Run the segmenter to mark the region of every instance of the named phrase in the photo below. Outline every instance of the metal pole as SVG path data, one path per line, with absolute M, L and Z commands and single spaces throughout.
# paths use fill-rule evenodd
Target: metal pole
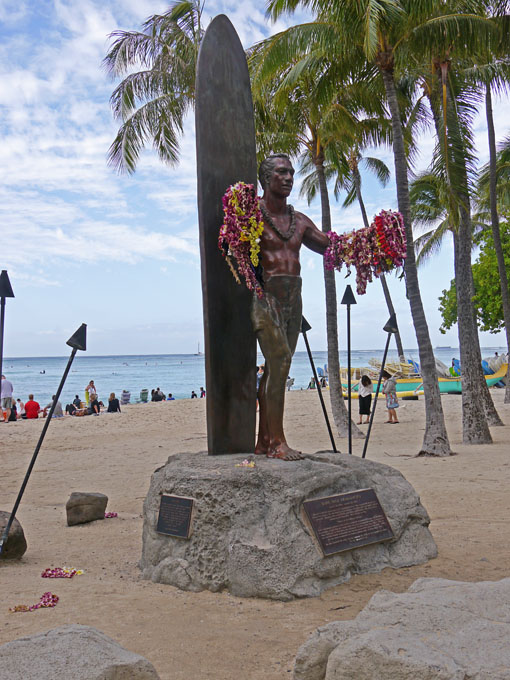
M 73 349 L 59 386 L 49 412 L 45 420 L 43 428 L 27 471 L 13 508 L 11 515 L 0 540 L 0 556 L 5 542 L 6 541 L 12 524 L 28 481 L 47 431 L 57 402 L 70 369 L 72 362 L 78 349 Z
M 365 458 L 369 440 L 374 417 L 380 389 L 381 382 L 388 350 L 392 333 L 388 331 L 387 339 L 380 371 L 379 376 L 373 407 L 371 411 L 370 419 L 363 450 L 362 458 Z
M 313 374 L 317 388 L 318 393 L 323 412 L 325 419 L 333 450 L 333 452 L 338 453 L 330 424 L 321 390 L 320 384 L 310 348 L 306 334 L 306 330 L 311 328 L 305 318 L 303 316 L 301 330 L 305 343 Z
M 350 316 L 350 308 L 352 304 L 357 304 L 354 294 L 350 285 L 347 285 L 340 304 L 347 306 L 347 348 L 348 396 L 348 442 L 349 454 L 352 455 L 352 411 L 351 394 L 352 390 L 351 375 L 351 339 Z
M 351 390 L 351 340 L 350 317 L 350 309 L 351 305 L 347 303 L 347 352 L 348 374 L 348 446 L 349 454 L 352 455 L 352 413 Z
M 64 384 L 75 356 L 78 349 L 86 350 L 86 325 L 82 324 L 80 327 L 66 343 L 73 348 L 67 365 L 47 416 L 33 455 L 10 516 L 0 541 L 0 556 L 2 553 L 4 544 L 7 540 L 10 529 L 13 522 L 22 497 L 32 471 L 55 409 L 56 404 L 60 396 Z
M 1 297 L 0 302 L 0 397 L 1 395 L 1 380 L 3 360 L 3 351 L 4 329 L 5 305 L 5 297 Z M 1 402 L 0 404 L 0 410 L 1 408 Z

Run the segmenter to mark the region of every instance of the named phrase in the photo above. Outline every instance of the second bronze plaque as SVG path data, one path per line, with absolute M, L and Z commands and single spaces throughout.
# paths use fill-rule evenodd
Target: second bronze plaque
M 391 539 L 394 535 L 386 516 L 373 489 L 363 489 L 352 492 L 303 502 L 303 507 L 307 520 L 322 551 L 325 556 L 361 547 L 366 545 Z

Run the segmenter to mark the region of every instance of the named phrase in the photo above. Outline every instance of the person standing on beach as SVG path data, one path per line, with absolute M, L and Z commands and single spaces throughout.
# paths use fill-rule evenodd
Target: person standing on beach
M 85 391 L 85 399 L 87 406 L 93 401 L 95 396 L 97 396 L 97 391 L 93 380 L 90 380 L 89 384 L 86 386 Z
M 369 422 L 373 389 L 373 383 L 367 375 L 363 375 L 360 381 L 358 391 L 359 413 L 359 419 L 358 424 L 362 424 L 362 418 L 365 414 L 365 425 Z
M 13 391 L 13 385 L 10 381 L 6 379 L 5 375 L 1 375 L 0 396 L 0 401 L 2 409 L 4 422 L 8 422 L 9 418 L 11 414 L 12 407 Z
M 388 410 L 388 417 L 387 424 L 395 424 L 399 423 L 397 416 L 396 410 L 399 406 L 396 390 L 396 379 L 389 374 L 385 369 L 382 373 L 382 377 L 384 384 L 382 391 L 386 396 L 386 406 Z
M 302 454 L 288 446 L 283 429 L 283 418 L 286 383 L 301 327 L 302 314 L 301 285 L 299 253 L 303 244 L 316 253 L 324 254 L 330 243 L 328 236 L 317 228 L 310 219 L 286 203 L 293 186 L 294 169 L 288 156 L 284 154 L 276 154 L 262 161 L 259 170 L 259 179 L 264 192 L 260 204 L 263 217 L 264 229 L 260 238 L 262 277 L 264 295 L 261 299 L 254 295 L 251 312 L 251 318 L 260 348 L 265 358 L 265 369 L 258 390 L 260 409 L 259 428 L 255 454 L 286 460 L 297 460 L 303 458 Z

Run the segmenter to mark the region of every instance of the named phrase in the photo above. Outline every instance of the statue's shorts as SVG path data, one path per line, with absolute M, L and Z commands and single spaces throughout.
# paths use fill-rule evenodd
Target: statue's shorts
M 294 352 L 301 327 L 302 311 L 302 303 L 301 296 L 302 280 L 300 276 L 274 275 L 264 285 L 264 297 L 260 299 L 254 294 L 251 311 L 251 318 L 254 330 L 257 335 L 261 349 L 266 357 L 266 349 L 287 354 L 290 350 L 290 359 Z M 286 348 L 282 347 L 282 341 Z

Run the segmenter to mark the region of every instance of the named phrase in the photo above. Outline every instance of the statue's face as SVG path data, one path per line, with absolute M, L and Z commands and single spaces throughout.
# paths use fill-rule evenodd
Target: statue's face
M 290 161 L 282 158 L 277 158 L 274 165 L 269 179 L 269 183 L 268 187 L 271 192 L 277 195 L 287 197 L 291 192 L 293 185 L 294 170 Z

